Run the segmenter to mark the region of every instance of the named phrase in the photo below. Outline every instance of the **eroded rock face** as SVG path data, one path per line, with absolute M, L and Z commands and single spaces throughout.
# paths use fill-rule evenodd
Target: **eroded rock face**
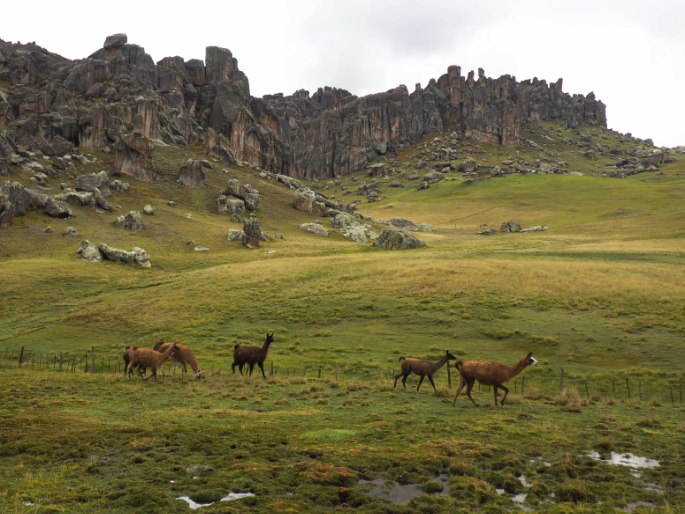
M 249 82 L 230 50 L 212 46 L 206 48 L 205 62 L 168 56 L 155 63 L 142 46 L 129 43 L 126 34 L 115 34 L 106 38 L 101 49 L 78 61 L 67 60 L 34 44 L 12 44 L 0 40 L 0 82 L 8 85 L 0 99 L 0 174 L 6 174 L 14 143 L 49 156 L 61 155 L 75 147 L 108 147 L 116 150 L 118 172 L 143 180 L 155 179 L 150 157 L 153 140 L 178 145 L 204 145 L 211 154 L 230 166 L 238 160 L 268 171 L 293 177 L 314 178 L 334 177 L 365 169 L 373 157 L 393 152 L 428 135 L 448 129 L 461 136 L 495 144 L 518 144 L 524 124 L 557 119 L 570 128 L 585 123 L 607 126 L 605 107 L 593 94 L 572 96 L 562 91 L 562 80 L 552 83 L 536 79 L 519 82 L 509 75 L 489 79 L 482 68 L 463 77 L 459 66 L 450 66 L 445 74 L 423 86 L 417 84 L 412 93 L 404 85 L 381 93 L 358 97 L 342 89 L 322 87 L 313 94 L 302 90 L 290 95 L 270 95 L 260 99 L 250 96 Z
M 186 164 L 182 166 L 179 172 L 178 181 L 183 185 L 190 188 L 202 188 L 205 184 L 205 175 L 202 162 L 194 159 L 189 159 Z

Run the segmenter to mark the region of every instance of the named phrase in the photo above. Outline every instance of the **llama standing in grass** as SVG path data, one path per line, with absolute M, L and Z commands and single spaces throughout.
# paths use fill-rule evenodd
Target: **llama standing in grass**
M 460 383 L 455 395 L 453 402 L 454 405 L 464 386 L 467 385 L 466 394 L 476 407 L 478 405 L 472 397 L 471 392 L 473 385 L 476 380 L 482 384 L 493 386 L 495 406 L 497 407 L 498 389 L 504 390 L 504 395 L 500 401 L 502 406 L 510 390 L 502 384 L 507 382 L 519 374 L 528 366 L 533 365 L 537 365 L 538 361 L 534 359 L 531 351 L 513 366 L 509 366 L 498 362 L 478 361 L 457 361 L 456 367 L 460 375 Z
M 403 386 L 406 390 L 406 379 L 412 372 L 420 377 L 417 389 L 418 391 L 426 375 L 435 391 L 436 389 L 433 378 L 433 374 L 450 360 L 456 360 L 456 357 L 446 350 L 445 354 L 439 361 L 435 362 L 423 359 L 404 357 L 400 357 L 401 365 L 401 372 L 394 377 L 394 384 L 393 389 L 395 388 L 399 377 L 403 377 L 402 381 Z
M 258 365 L 264 378 L 266 378 L 263 366 L 264 361 L 266 358 L 271 343 L 274 342 L 273 333 L 270 334 L 267 332 L 265 341 L 262 347 L 254 346 L 242 346 L 237 343 L 234 347 L 234 359 L 232 365 L 232 372 L 235 373 L 235 367 L 238 366 L 241 376 L 243 373 L 243 367 L 246 363 L 249 367 L 249 374 L 251 377 L 255 363 Z
M 192 350 L 187 346 L 176 342 L 176 344 L 180 351 L 173 353 L 171 359 L 180 363 L 182 378 L 187 372 L 187 365 L 190 365 L 195 375 L 195 380 L 200 380 L 203 372 L 198 366 L 197 360 Z M 163 352 L 167 350 L 169 346 L 173 345 L 174 343 L 161 340 L 155 344 L 154 349 L 160 352 Z
M 123 359 L 125 364 L 124 369 L 125 376 L 128 372 L 128 366 L 131 359 L 131 352 L 139 348 L 134 346 L 135 347 L 126 346 L 123 355 Z M 146 368 L 139 365 L 138 371 L 141 376 L 146 374 Z
M 127 368 L 129 379 L 130 379 L 134 367 L 147 367 L 151 368 L 152 372 L 151 376 L 156 380 L 157 369 L 163 366 L 173 353 L 180 351 L 177 345 L 175 343 L 170 345 L 165 352 L 159 352 L 153 349 L 147 348 L 140 348 L 132 349 L 129 353 L 130 360 Z

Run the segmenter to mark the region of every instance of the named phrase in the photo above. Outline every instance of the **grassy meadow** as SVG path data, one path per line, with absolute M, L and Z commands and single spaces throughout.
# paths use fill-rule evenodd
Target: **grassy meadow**
M 72 220 L 55 220 L 33 212 L 0 230 L 0 453 L 0 512 L 187 512 L 186 497 L 207 505 L 202 512 L 325 512 L 357 507 L 361 512 L 681 512 L 685 507 L 685 405 L 682 401 L 685 357 L 685 159 L 681 156 L 656 172 L 609 180 L 595 171 L 605 162 L 583 159 L 572 146 L 530 134 L 539 147 L 495 148 L 465 142 L 462 154 L 492 167 L 515 152 L 532 161 L 540 152 L 562 156 L 582 176 L 529 174 L 468 181 L 457 173 L 421 192 L 407 179 L 392 177 L 407 187 L 383 187 L 380 201 L 368 204 L 356 188 L 375 179 L 360 175 L 308 184 L 347 203 L 361 199 L 357 210 L 379 222 L 398 216 L 433 225 L 432 231 L 416 233 L 428 246 L 416 251 L 385 251 L 352 242 L 333 231 L 325 238 L 303 232 L 298 225 L 316 218 L 292 209 L 293 192 L 245 167 L 207 170 L 206 188 L 189 190 L 174 181 L 180 164 L 200 151 L 159 147 L 154 158 L 161 179 L 151 184 L 129 180 L 131 191 L 113 194 L 114 214 L 76 206 Z M 462 396 L 451 406 L 458 379 L 454 368 L 436 372 L 437 392 L 411 378 L 406 391 L 392 387 L 400 355 L 438 359 L 447 349 L 462 359 L 490 359 L 512 364 L 531 350 L 540 363 L 510 382 L 509 405 L 494 408 L 490 387 L 473 388 L 479 409 Z M 206 375 L 202 382 L 185 381 L 171 364 L 157 382 L 123 376 L 121 354 L 126 345 L 150 346 L 160 338 L 185 342 L 193 348 Z M 226 239 L 227 229 L 243 227 L 216 213 L 216 199 L 230 177 L 255 186 L 263 197 L 256 213 L 269 240 L 253 251 Z M 121 248 L 142 247 L 151 254 L 152 269 L 81 261 L 76 253 L 81 238 Z M 267 379 L 231 375 L 233 344 L 261 344 L 267 331 L 275 336 L 266 364 Z M 115 217 L 149 203 L 157 209 L 139 233 L 112 226 Z M 513 218 L 526 226 L 547 225 L 548 231 L 523 234 L 475 235 L 483 224 L 494 227 Z M 658 461 L 658 466 L 639 468 L 610 464 L 610 456 L 628 454 Z M 80 173 L 103 170 L 113 156 L 93 151 Z M 607 145 L 624 146 L 614 133 L 602 132 L 594 137 Z M 415 149 L 406 149 L 397 159 L 411 169 Z M 236 501 L 218 501 L 230 492 L 255 494 Z M 11 179 L 28 183 L 29 172 L 14 170 Z M 77 227 L 80 238 L 63 237 L 67 225 Z M 579 135 L 556 129 L 566 140 Z M 63 178 L 48 183 L 56 193 Z M 17 366 L 22 347 L 26 363 Z

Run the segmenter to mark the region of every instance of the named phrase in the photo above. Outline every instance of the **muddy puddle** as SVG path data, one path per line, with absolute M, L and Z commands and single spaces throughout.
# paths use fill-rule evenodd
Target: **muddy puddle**
M 186 502 L 191 510 L 194 510 L 213 505 L 213 504 L 218 502 L 206 503 L 198 503 L 193 500 L 187 496 L 183 496 L 176 498 Z M 254 493 L 235 493 L 231 492 L 219 500 L 221 502 L 237 500 L 242 498 L 254 496 Z

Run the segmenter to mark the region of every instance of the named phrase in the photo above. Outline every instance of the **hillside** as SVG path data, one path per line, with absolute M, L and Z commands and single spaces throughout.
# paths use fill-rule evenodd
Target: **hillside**
M 135 102 L 145 81 L 160 84 L 162 65 L 147 62 L 144 52 L 119 39 L 82 62 L 69 62 L 38 48 L 0 48 L 0 109 L 23 95 L 25 108 L 42 92 L 61 113 L 4 110 L 0 130 L 0 370 L 1 512 L 187 511 L 186 495 L 212 512 L 330 512 L 352 507 L 364 512 L 506 512 L 520 509 L 544 512 L 679 512 L 685 506 L 682 398 L 685 322 L 685 157 L 676 149 L 656 149 L 650 142 L 606 129 L 595 98 L 575 98 L 579 105 L 595 106 L 587 120 L 561 99 L 554 115 L 543 98 L 510 128 L 517 144 L 505 144 L 476 130 L 477 118 L 438 118 L 429 132 L 416 131 L 402 140 L 362 141 L 374 150 L 343 171 L 275 173 L 272 148 L 290 157 L 326 161 L 332 154 L 312 155 L 308 117 L 289 134 L 278 128 L 290 98 L 250 99 L 248 83 L 224 49 L 213 49 L 207 63 L 164 60 L 190 96 L 186 75 L 230 77 L 196 86 L 195 111 L 179 107 L 171 121 L 171 93 Z M 531 351 L 540 362 L 509 383 L 508 405 L 494 408 L 489 387 L 473 388 L 478 410 L 465 397 L 451 405 L 458 378 L 453 363 L 435 373 L 437 391 L 411 377 L 406 391 L 392 388 L 402 355 L 437 360 L 448 349 L 461 360 L 482 359 L 513 363 Z M 126 346 L 148 347 L 161 338 L 191 345 L 205 374 L 201 382 L 182 380 L 173 365 L 158 382 L 123 376 L 121 355 Z M 298 97 L 300 112 L 336 123 L 323 109 L 332 96 L 359 115 L 403 92 L 352 100 L 334 89 Z M 267 379 L 230 374 L 234 344 L 260 344 L 272 331 L 275 339 L 266 361 Z M 85 241 L 127 251 L 137 247 L 149 256 L 150 268 L 106 259 L 90 263 L 77 253 Z M 406 233 L 426 243 L 422 248 L 387 251 L 372 242 L 393 224 L 414 227 Z M 259 144 L 246 146 L 210 126 L 237 112 Z M 110 86 L 125 71 L 130 77 L 118 90 L 120 102 L 102 85 L 76 92 L 99 65 Z M 265 237 L 258 242 L 228 239 L 257 220 Z M 649 458 L 642 469 L 610 464 L 614 454 Z M 145 228 L 125 228 L 115 220 L 138 211 Z M 51 77 L 72 78 L 74 90 L 66 94 Z M 235 501 L 217 503 L 230 492 L 255 494 Z M 305 231 L 303 224 L 320 225 L 326 236 Z M 440 80 L 418 95 L 440 94 Z M 503 232 L 515 221 L 530 232 Z M 543 85 L 531 82 L 515 86 L 535 90 Z M 303 137 L 299 150 L 290 146 L 293 137 Z M 70 125 L 75 140 L 63 136 Z

